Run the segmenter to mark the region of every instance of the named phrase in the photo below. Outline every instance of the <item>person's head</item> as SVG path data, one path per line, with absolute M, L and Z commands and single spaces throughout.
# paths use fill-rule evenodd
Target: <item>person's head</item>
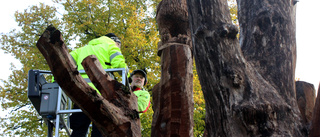
M 104 36 L 106 36 L 110 38 L 114 41 L 115 41 L 116 45 L 120 48 L 121 48 L 121 42 L 119 38 L 113 33 L 109 33 Z
M 146 85 L 147 81 L 147 77 L 146 73 L 142 70 L 134 70 L 130 75 L 129 79 L 129 83 L 131 83 L 131 87 L 135 87 L 134 86 L 141 88 L 145 85 Z

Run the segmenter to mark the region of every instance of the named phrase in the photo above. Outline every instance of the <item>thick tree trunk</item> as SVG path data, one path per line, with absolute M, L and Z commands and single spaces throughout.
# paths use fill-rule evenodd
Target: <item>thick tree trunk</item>
M 192 68 L 193 58 L 191 50 L 190 35 L 190 30 L 188 24 L 188 20 L 186 4 L 186 0 L 162 0 L 157 9 L 157 21 L 161 37 L 161 41 L 158 46 L 158 55 L 161 56 L 161 78 L 160 83 L 157 84 L 153 90 L 154 108 L 154 113 L 152 127 L 152 137 L 169 136 L 176 136 L 187 137 L 193 136 L 193 87 L 193 73 Z
M 296 30 L 295 7 L 291 1 L 278 1 L 264 0 L 254 1 L 238 0 L 239 9 L 238 12 L 239 22 L 241 30 L 240 39 L 240 46 L 247 61 L 254 66 L 264 79 L 270 83 L 278 92 L 285 101 L 289 103 L 290 106 L 296 107 L 295 90 L 295 85 L 294 81 L 295 77 L 296 53 Z
M 206 104 L 206 129 L 209 136 L 226 136 L 230 137 L 249 136 L 304 136 L 301 132 L 302 126 L 299 115 L 300 115 L 295 99 L 295 87 L 294 82 L 295 60 L 295 7 L 291 1 L 249 0 L 238 0 L 238 14 L 241 31 L 240 36 L 240 46 L 236 38 L 237 28 L 231 22 L 227 1 L 223 0 L 187 0 L 188 4 L 190 22 L 194 52 L 197 70 L 203 91 Z M 243 53 L 239 47 L 243 48 Z
M 56 81 L 66 94 L 70 97 L 73 102 L 79 106 L 82 110 L 96 125 L 104 136 L 128 136 L 135 137 L 141 136 L 140 121 L 137 109 L 137 97 L 122 84 L 110 78 L 103 69 L 98 60 L 95 56 L 88 56 L 82 63 L 86 71 L 92 82 L 96 85 L 97 89 L 101 92 L 102 96 L 97 93 L 94 89 L 90 87 L 80 75 L 75 65 L 72 60 L 70 55 L 62 39 L 61 33 L 53 27 L 49 26 L 39 39 L 37 43 L 38 48 L 45 58 Z

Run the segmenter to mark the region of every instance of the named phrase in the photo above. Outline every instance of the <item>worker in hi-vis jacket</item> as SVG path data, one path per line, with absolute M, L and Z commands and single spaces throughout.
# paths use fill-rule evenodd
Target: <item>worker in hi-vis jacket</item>
M 91 55 L 95 55 L 98 59 L 103 68 L 103 69 L 120 68 L 128 68 L 124 57 L 121 53 L 120 46 L 121 48 L 121 41 L 114 33 L 109 33 L 104 36 L 91 40 L 86 46 L 76 49 L 71 52 L 70 53 L 73 58 L 76 65 L 79 71 L 84 70 L 84 69 L 81 63 L 87 56 Z M 91 120 L 82 112 L 75 112 L 70 117 L 70 127 L 73 131 L 72 132 L 71 137 L 85 137 L 88 131 L 88 128 L 91 122 Z M 92 128 L 91 137 L 103 137 L 99 131 L 92 122 Z M 94 88 L 100 95 L 100 93 L 89 79 L 87 74 L 83 73 L 81 75 L 92 88 Z M 74 109 L 79 109 L 78 105 L 74 105 Z M 127 72 L 128 74 L 128 69 Z
M 145 72 L 146 71 L 140 70 L 135 70 L 130 74 L 129 81 L 130 85 L 133 92 L 138 98 L 137 97 L 138 106 L 138 110 L 140 115 L 148 110 L 148 109 L 150 105 L 150 96 L 149 92 L 143 89 L 143 86 L 146 85 L 147 81 L 147 76 Z

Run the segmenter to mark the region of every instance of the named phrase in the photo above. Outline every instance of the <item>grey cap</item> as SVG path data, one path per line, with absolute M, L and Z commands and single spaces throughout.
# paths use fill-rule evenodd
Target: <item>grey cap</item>
M 136 70 L 134 70 L 130 75 L 129 79 L 129 83 L 133 82 L 132 81 L 132 78 L 131 77 L 136 74 L 139 73 L 143 75 L 145 79 L 144 84 L 145 86 L 147 82 L 147 76 L 145 72 L 146 71 L 144 71 L 140 69 Z

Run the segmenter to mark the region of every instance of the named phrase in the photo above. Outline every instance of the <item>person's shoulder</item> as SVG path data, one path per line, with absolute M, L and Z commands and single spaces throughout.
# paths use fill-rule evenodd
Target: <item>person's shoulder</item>
M 147 90 L 142 89 L 138 90 L 134 91 L 134 92 L 145 93 L 149 93 Z
M 111 39 L 105 36 L 102 36 L 97 38 L 90 40 L 92 41 L 88 41 L 90 42 L 87 44 L 93 46 L 91 45 L 105 44 L 109 44 L 107 45 L 112 44 L 116 45 L 115 44 L 115 42 Z
M 145 94 L 149 94 L 150 93 L 146 90 L 140 90 L 141 92 Z
M 101 41 L 107 42 L 110 43 L 108 42 L 115 43 L 112 39 L 106 36 L 102 36 L 96 39 L 99 39 Z
M 80 47 L 75 49 L 69 52 L 71 53 L 69 54 L 76 53 L 82 49 L 84 47 Z

